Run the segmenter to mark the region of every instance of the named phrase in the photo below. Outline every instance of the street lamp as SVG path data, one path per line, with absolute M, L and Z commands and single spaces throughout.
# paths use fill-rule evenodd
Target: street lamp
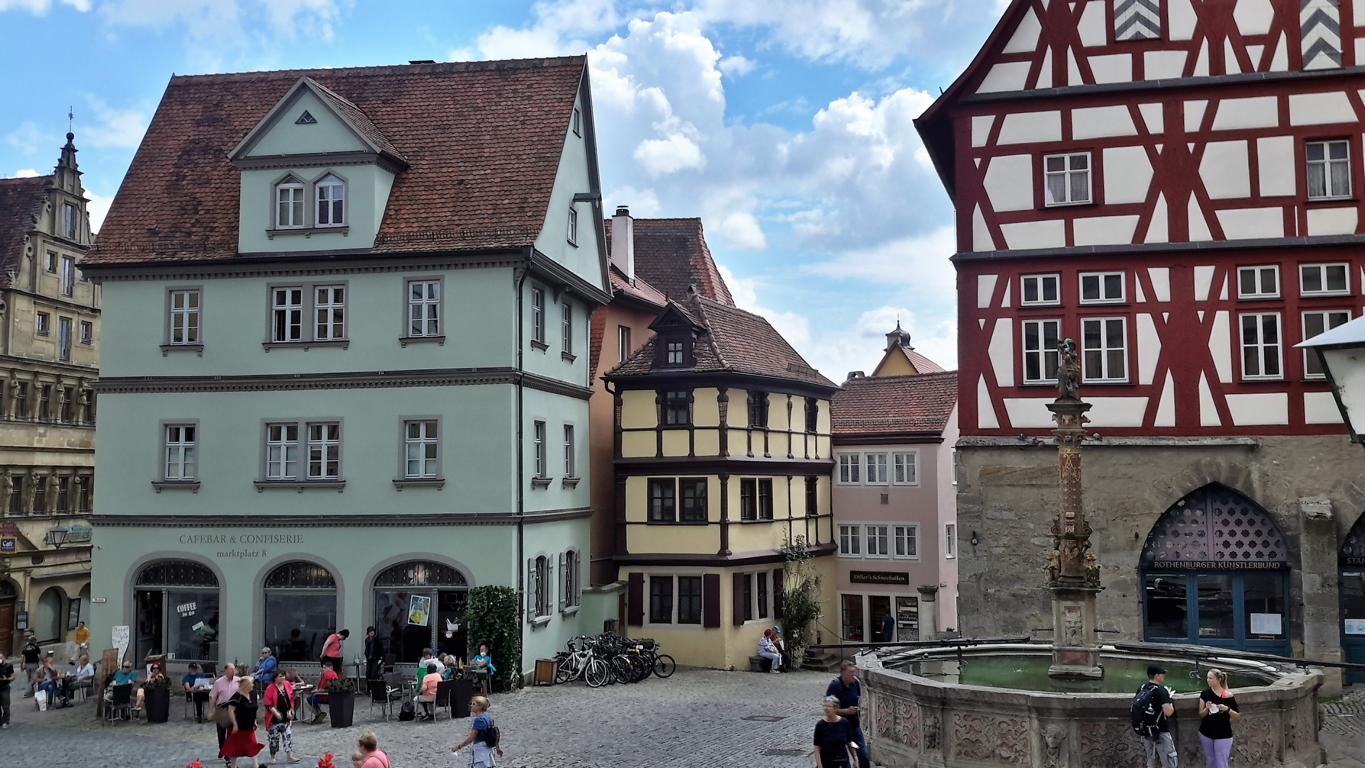
M 1365 444 L 1365 316 L 1346 323 L 1298 344 L 1296 348 L 1309 350 L 1316 355 L 1326 377 L 1353 442 Z
M 65 527 L 56 527 L 48 531 L 46 535 L 47 542 L 52 545 L 54 549 L 60 550 L 67 541 L 70 533 L 70 529 Z

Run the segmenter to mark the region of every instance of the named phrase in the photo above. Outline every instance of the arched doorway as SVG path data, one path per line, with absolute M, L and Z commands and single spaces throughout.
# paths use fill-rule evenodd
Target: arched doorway
M 1362 514 L 1351 528 L 1339 550 L 1339 585 L 1344 661 L 1365 665 L 1365 514 Z M 1365 682 L 1365 671 L 1346 670 L 1346 681 L 1350 683 Z
M 163 560 L 148 564 L 139 571 L 134 585 L 134 600 L 136 615 L 134 631 L 134 661 L 140 661 L 150 654 L 173 654 L 177 661 L 218 661 L 218 633 L 220 613 L 220 590 L 216 575 L 204 564 L 183 560 Z
M 374 624 L 385 645 L 387 658 L 396 663 L 412 663 L 418 661 L 424 648 L 465 657 L 468 649 L 464 621 L 468 589 L 467 579 L 456 569 L 447 565 L 426 561 L 409 561 L 385 568 L 374 581 Z
M 39 642 L 44 643 L 58 642 L 64 635 L 62 628 L 65 617 L 63 595 L 62 591 L 56 586 L 46 588 L 41 594 L 35 605 L 30 625 Z
M 264 580 L 264 605 L 265 645 L 271 647 L 280 661 L 314 661 L 320 657 L 324 641 L 337 627 L 337 589 L 334 577 L 327 567 L 312 562 L 291 561 L 274 568 Z
M 1141 553 L 1140 568 L 1143 598 L 1144 637 L 1147 641 L 1200 644 L 1279 654 L 1289 653 L 1288 575 L 1290 566 L 1286 540 L 1269 514 L 1247 496 L 1214 483 L 1185 496 L 1163 514 L 1151 530 Z

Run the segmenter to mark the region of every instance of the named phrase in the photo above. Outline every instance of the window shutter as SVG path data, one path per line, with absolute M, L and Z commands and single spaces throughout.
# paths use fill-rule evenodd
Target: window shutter
M 783 618 L 783 601 L 784 569 L 774 569 L 772 576 L 772 588 L 773 614 L 774 618 L 779 619 Z
M 734 626 L 741 626 L 744 622 L 744 605 L 742 601 L 744 597 L 744 590 L 746 574 L 740 573 L 734 573 L 732 576 L 732 622 Z
M 539 589 L 536 578 L 535 560 L 532 558 L 527 561 L 526 597 L 527 605 L 527 614 L 528 620 L 533 619 L 537 617 L 537 597 Z
M 567 604 L 567 598 L 566 591 L 568 587 L 566 564 L 566 554 L 562 552 L 558 554 L 558 565 L 559 581 L 557 593 L 558 597 L 558 610 L 562 612 L 565 608 Z
M 644 609 L 643 602 L 643 587 L 644 581 L 642 572 L 629 573 L 627 588 L 627 625 L 632 626 L 642 626 Z
M 720 574 L 707 573 L 703 575 L 703 628 L 717 628 L 721 627 L 720 594 Z

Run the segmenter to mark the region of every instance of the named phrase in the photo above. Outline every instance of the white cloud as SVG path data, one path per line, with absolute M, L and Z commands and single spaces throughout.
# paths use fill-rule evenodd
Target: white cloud
M 704 158 L 700 149 L 695 142 L 680 133 L 672 133 L 661 139 L 647 139 L 638 145 L 633 155 L 651 176 L 661 176 L 684 170 L 701 168 L 704 164 Z
M 723 265 L 717 266 L 738 307 L 765 317 L 790 345 L 804 355 L 811 341 L 810 322 L 806 317 L 798 313 L 778 311 L 765 306 L 760 302 L 758 294 L 762 284 L 759 279 L 750 277 L 740 277 Z
M 23 155 L 28 156 L 36 154 L 50 143 L 50 137 L 33 120 L 25 120 L 8 133 L 5 137 L 5 143 L 15 148 Z M 61 143 L 56 143 L 53 147 L 59 147 Z
M 214 71 L 224 68 L 224 58 L 241 58 L 239 68 L 268 69 L 277 55 L 273 45 L 280 40 L 306 39 L 327 42 L 333 40 L 344 0 L 164 0 L 105 0 L 98 10 L 111 28 L 149 28 L 159 30 L 174 29 L 183 31 L 187 48 L 198 66 Z
M 710 230 L 717 238 L 720 244 L 738 249 L 759 251 L 767 249 L 767 240 L 761 227 L 753 214 L 745 212 L 733 212 L 724 216 L 720 221 L 718 226 Z
M 12 178 L 28 178 L 37 177 L 41 175 L 45 175 L 32 168 L 22 168 L 15 171 Z
M 554 0 L 535 3 L 531 10 L 535 21 L 530 27 L 516 28 L 498 25 L 480 34 L 471 46 L 452 51 L 449 58 L 453 60 L 489 60 L 540 57 L 581 53 L 592 46 L 583 36 L 608 31 L 618 27 L 622 20 L 617 12 L 615 0 Z
M 638 218 L 650 218 L 662 216 L 663 210 L 656 192 L 652 189 L 646 188 L 642 189 L 632 186 L 625 186 L 608 190 L 604 197 L 604 209 L 605 215 L 610 216 L 615 210 L 617 206 L 624 205 L 628 206 L 633 217 Z
M 84 193 L 88 200 L 87 208 L 92 232 L 98 232 L 113 200 L 113 196 L 98 194 L 87 188 Z
M 101 98 L 94 96 L 87 96 L 87 101 L 94 114 L 94 121 L 81 129 L 80 138 L 83 143 L 96 148 L 132 149 L 139 145 L 146 130 L 150 117 L 147 113 L 136 109 L 119 109 L 111 106 Z
M 49 12 L 53 4 L 51 0 L 0 0 L 0 12 L 11 10 L 20 10 L 27 11 L 36 15 L 44 15 Z M 90 0 L 60 0 L 60 4 L 70 7 L 79 12 L 88 12 L 92 6 Z
M 720 70 L 725 76 L 733 78 L 742 77 L 753 72 L 757 65 L 755 61 L 744 56 L 735 54 L 727 56 L 721 59 L 718 66 Z
M 844 252 L 831 259 L 813 264 L 808 268 L 814 273 L 827 277 L 850 280 L 872 280 L 912 288 L 926 300 L 947 295 L 951 296 L 955 291 L 955 271 L 949 259 L 956 251 L 956 232 L 953 226 L 946 224 L 923 234 L 890 240 L 859 249 Z

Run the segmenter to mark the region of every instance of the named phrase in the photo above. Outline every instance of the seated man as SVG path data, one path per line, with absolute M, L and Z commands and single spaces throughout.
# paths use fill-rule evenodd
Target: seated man
M 442 674 L 436 670 L 435 662 L 428 662 L 425 667 L 426 673 L 422 678 L 419 691 L 414 700 L 422 707 L 423 712 L 422 719 L 429 720 L 434 720 L 434 711 L 433 704 L 436 699 L 437 688 L 442 680 Z
M 331 666 L 324 666 L 317 688 L 317 692 L 309 696 L 307 700 L 316 712 L 314 723 L 321 723 L 326 719 L 327 715 L 320 706 L 323 704 L 327 704 L 329 700 L 326 692 L 328 684 L 341 678 Z
M 34 675 L 32 683 L 35 691 L 42 692 L 48 708 L 56 708 L 58 704 L 59 693 L 61 685 L 61 678 L 54 667 L 52 654 L 50 652 Z
M 120 669 L 114 676 L 113 685 L 117 686 L 130 684 L 134 686 L 132 702 L 134 710 L 142 710 L 145 697 L 144 691 L 138 684 L 138 675 L 130 661 L 125 660 Z
M 182 687 L 186 702 L 192 702 L 195 709 L 195 720 L 198 724 L 203 722 L 203 708 L 207 698 L 206 692 L 202 692 L 198 682 L 201 678 L 199 664 L 190 661 L 187 668 L 187 672 L 182 679 Z

